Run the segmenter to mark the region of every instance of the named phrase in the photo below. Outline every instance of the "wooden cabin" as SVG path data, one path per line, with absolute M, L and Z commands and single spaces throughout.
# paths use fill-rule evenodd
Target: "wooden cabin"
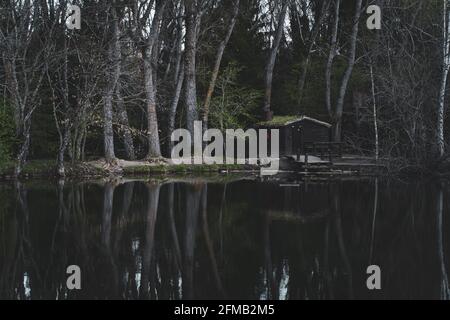
M 307 145 L 324 143 L 324 144 L 332 142 L 332 125 L 328 123 L 312 118 L 304 116 L 298 117 L 294 117 L 274 117 L 273 121 L 259 123 L 256 129 L 276 129 L 280 130 L 280 156 L 288 156 L 295 155 Z

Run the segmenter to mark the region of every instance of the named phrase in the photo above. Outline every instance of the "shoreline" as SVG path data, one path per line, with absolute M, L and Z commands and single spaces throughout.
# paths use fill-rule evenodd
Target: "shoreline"
M 212 164 L 173 164 L 168 159 L 135 161 L 118 160 L 112 165 L 106 163 L 103 159 L 99 160 L 65 164 L 65 175 L 60 177 L 57 173 L 56 160 L 31 160 L 24 166 L 22 174 L 18 178 L 14 176 L 14 162 L 0 163 L 0 182 L 5 181 L 40 179 L 49 179 L 56 180 L 60 179 L 77 180 L 125 179 L 139 177 L 166 177 L 207 176 L 223 176 L 233 174 L 252 176 L 260 176 L 262 166 L 256 165 L 250 165 L 226 164 L 222 165 Z M 314 178 L 323 179 L 340 177 L 361 178 L 365 177 L 380 178 L 394 178 L 420 180 L 426 178 L 449 179 L 449 175 L 444 173 L 426 174 L 419 172 L 392 172 L 388 170 L 375 170 L 371 167 L 354 169 L 343 166 L 313 172 L 310 167 L 305 170 L 297 167 L 292 167 L 286 162 L 280 169 L 277 175 L 265 177 L 269 180 L 278 179 L 283 176 L 296 176 L 300 178 Z M 387 168 L 381 164 L 379 168 Z
M 230 165 L 226 164 L 222 165 L 184 165 L 186 164 L 176 165 L 161 161 L 154 163 L 147 161 L 133 161 L 117 160 L 117 164 L 113 165 L 109 165 L 102 160 L 82 162 L 73 164 L 69 163 L 65 163 L 65 175 L 60 177 L 57 173 L 56 161 L 52 160 L 31 160 L 24 167 L 22 173 L 18 178 L 14 176 L 14 162 L 0 164 L 0 181 L 9 181 L 19 179 L 39 179 L 43 178 L 54 179 L 79 179 L 83 180 L 109 178 L 126 178 L 136 176 L 146 176 L 150 175 L 155 176 L 183 175 L 196 174 L 227 174 L 231 173 L 254 174 L 260 172 L 260 167 L 253 165 Z

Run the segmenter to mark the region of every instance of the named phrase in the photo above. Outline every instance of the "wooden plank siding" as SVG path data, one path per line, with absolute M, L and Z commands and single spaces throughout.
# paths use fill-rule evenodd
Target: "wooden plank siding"
M 280 130 L 280 156 L 288 156 L 297 154 L 299 150 L 302 150 L 305 144 L 318 143 L 328 143 L 332 141 L 331 136 L 331 125 L 312 118 L 304 117 L 295 119 L 283 124 L 278 123 L 273 125 L 267 122 L 256 127 L 259 129 L 276 129 Z

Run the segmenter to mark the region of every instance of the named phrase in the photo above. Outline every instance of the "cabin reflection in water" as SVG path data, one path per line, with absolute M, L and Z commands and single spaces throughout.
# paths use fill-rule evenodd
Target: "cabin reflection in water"
M 94 184 L 58 183 L 0 184 L 0 298 L 7 299 L 221 299 L 260 299 L 449 298 L 446 258 L 448 254 L 448 189 L 438 184 L 417 184 L 401 185 L 375 180 L 301 182 L 299 187 L 282 187 L 274 182 L 238 181 L 221 183 L 193 180 L 162 183 L 144 182 Z M 366 268 L 373 264 L 381 265 L 383 273 L 383 291 L 369 292 L 366 286 Z M 68 291 L 66 287 L 66 268 L 70 265 L 80 265 L 82 272 L 82 291 Z

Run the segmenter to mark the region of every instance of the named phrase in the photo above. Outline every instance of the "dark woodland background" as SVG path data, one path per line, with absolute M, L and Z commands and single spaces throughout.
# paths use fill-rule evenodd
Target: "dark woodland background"
M 448 8 L 446 0 L 380 0 L 376 1 L 348 0 L 255 0 L 231 1 L 219 0 L 73 1 L 81 8 L 81 30 L 70 30 L 65 26 L 66 1 L 2 1 L 0 8 L 0 163 L 15 162 L 18 175 L 24 163 L 31 159 L 58 159 L 61 174 L 65 161 L 77 162 L 102 157 L 109 161 L 119 158 L 130 159 L 169 157 L 171 131 L 177 128 L 192 128 L 193 120 L 205 120 L 210 128 L 248 128 L 274 117 L 306 115 L 334 124 L 334 140 L 344 142 L 348 152 L 390 159 L 396 166 L 438 169 L 445 164 L 448 136 L 446 118 L 446 80 L 448 72 Z M 374 4 L 382 9 L 382 30 L 368 30 L 366 7 Z

